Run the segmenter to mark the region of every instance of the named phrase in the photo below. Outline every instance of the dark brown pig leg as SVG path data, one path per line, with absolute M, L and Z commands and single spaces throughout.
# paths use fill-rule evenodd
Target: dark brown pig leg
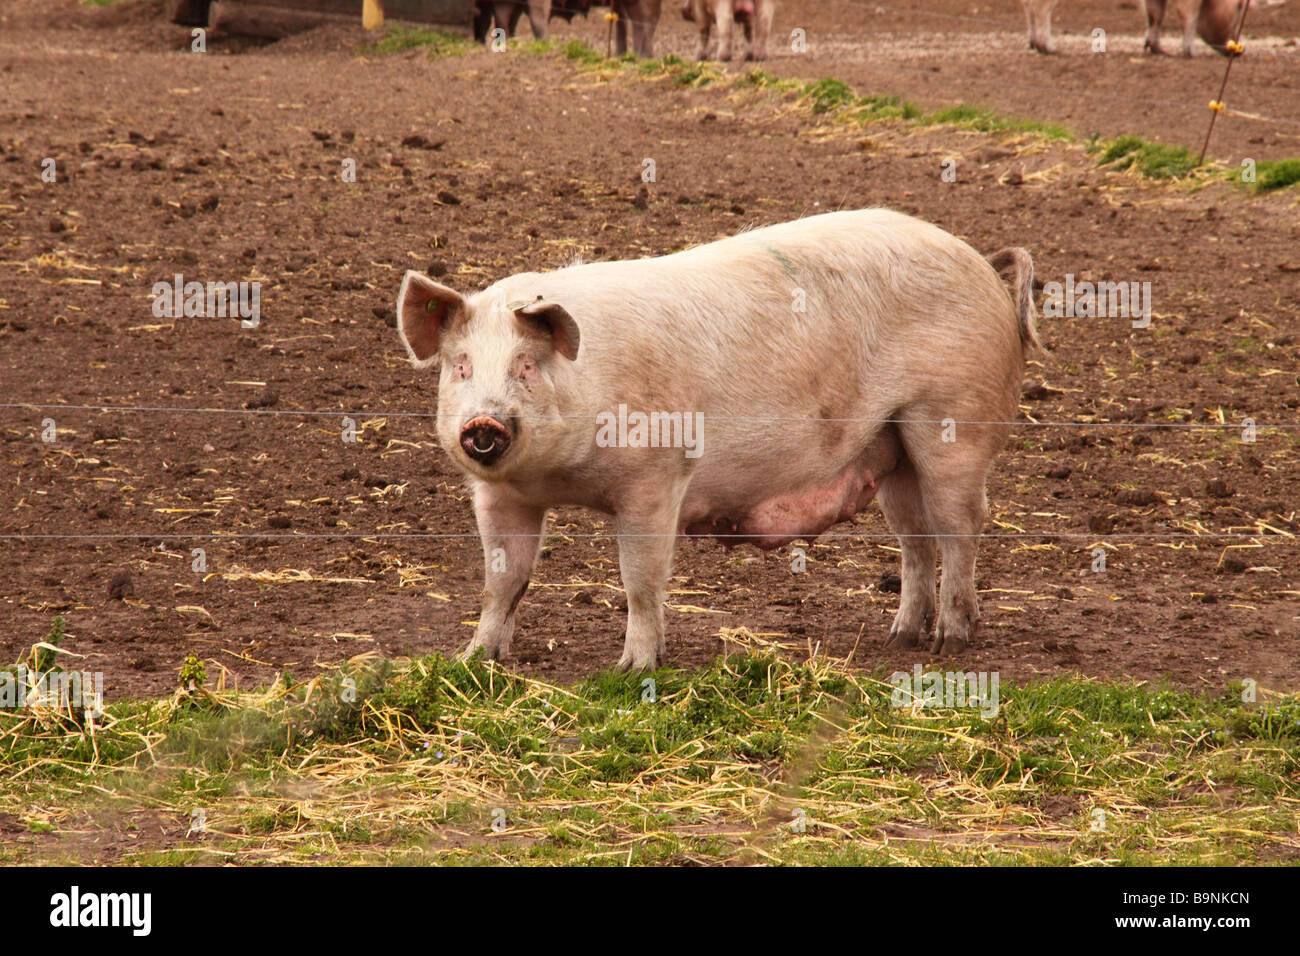
M 1146 0 L 1146 8 L 1148 24 L 1148 29 L 1144 45 L 1146 51 L 1155 54 L 1164 54 L 1160 42 L 1160 30 L 1166 9 L 1167 0 Z

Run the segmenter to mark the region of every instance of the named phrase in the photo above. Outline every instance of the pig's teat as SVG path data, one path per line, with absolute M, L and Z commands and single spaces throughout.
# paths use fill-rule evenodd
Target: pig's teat
M 505 453 L 511 442 L 511 435 L 506 426 L 493 417 L 484 415 L 470 420 L 462 429 L 460 435 L 460 443 L 466 454 L 475 461 L 486 466 L 492 465 Z

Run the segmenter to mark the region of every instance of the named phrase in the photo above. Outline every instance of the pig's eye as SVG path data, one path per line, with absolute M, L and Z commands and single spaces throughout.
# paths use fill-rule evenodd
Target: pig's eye
M 462 354 L 455 359 L 451 371 L 451 381 L 460 381 L 470 378 L 472 374 L 472 366 L 467 356 Z
M 536 377 L 538 373 L 538 368 L 534 359 L 527 356 L 521 356 L 514 362 L 513 373 L 515 378 L 523 380 L 526 382 Z

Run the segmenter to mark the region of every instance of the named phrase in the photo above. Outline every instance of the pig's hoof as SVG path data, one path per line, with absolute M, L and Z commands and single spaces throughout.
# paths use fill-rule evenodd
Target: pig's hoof
M 458 659 L 463 662 L 468 662 L 477 657 L 483 660 L 500 661 L 504 655 L 504 650 L 500 649 L 493 650 L 481 645 L 471 644 L 458 655 Z
M 885 648 L 912 648 L 917 646 L 919 642 L 919 632 L 915 631 L 891 630 L 891 631 L 885 643 Z
M 936 636 L 930 647 L 930 653 L 934 655 L 954 655 L 962 653 L 966 649 L 967 643 L 963 638 L 948 635 L 940 631 Z
M 654 670 L 657 662 L 654 655 L 641 656 L 631 655 L 624 651 L 616 666 L 617 670 L 625 672 L 630 671 L 639 671 Z

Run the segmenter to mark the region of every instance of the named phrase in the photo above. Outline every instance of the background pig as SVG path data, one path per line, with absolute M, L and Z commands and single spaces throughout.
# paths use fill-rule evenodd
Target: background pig
M 1198 33 L 1202 40 L 1222 54 L 1227 54 L 1225 45 L 1234 35 L 1234 31 L 1241 4 L 1249 0 L 1146 0 L 1148 30 L 1144 46 L 1147 51 L 1158 54 L 1164 53 L 1160 43 L 1160 30 L 1167 8 L 1171 6 L 1177 11 L 1183 26 L 1183 55 L 1189 57 L 1193 55 L 1194 38 Z
M 832 213 L 772 226 L 664 257 L 571 266 L 554 272 L 515 274 L 468 298 L 413 271 L 406 274 L 397 299 L 398 331 L 416 368 L 440 365 L 437 435 L 468 479 L 485 556 L 486 582 L 482 616 L 469 650 L 497 658 L 509 652 L 517 604 L 525 592 L 551 506 L 579 505 L 612 515 L 629 612 L 621 667 L 653 668 L 664 652 L 663 603 L 677 534 L 709 534 L 770 549 L 814 537 L 878 499 L 902 547 L 902 594 L 888 642 L 911 647 L 934 625 L 933 652 L 958 652 L 970 640 L 979 614 L 974 583 L 977 537 L 986 514 L 985 477 L 1016 413 L 1025 351 L 1035 345 L 1031 259 L 1023 249 L 1006 250 L 994 259 L 1014 269 L 1014 301 L 989 261 L 940 228 L 895 212 L 874 209 Z M 702 443 L 695 450 L 599 441 L 597 422 L 621 408 L 703 416 Z M 944 560 L 938 603 L 935 594 L 937 552 Z
M 1027 20 L 1030 47 L 1041 53 L 1048 54 L 1056 53 L 1057 49 L 1050 36 L 1051 26 L 1051 17 L 1058 0 L 1022 0 Z
M 742 26 L 749 45 L 745 60 L 764 60 L 767 56 L 767 44 L 777 0 L 688 0 L 683 6 L 683 16 L 699 26 L 699 39 L 696 58 L 702 60 L 711 57 L 710 46 L 716 46 L 716 59 L 726 62 L 732 58 L 733 27 L 737 24 Z
M 488 0 L 478 0 L 473 24 L 475 40 L 479 42 L 489 41 L 491 32 L 494 27 L 504 28 L 506 37 L 512 37 L 522 13 L 527 13 L 534 36 L 539 39 L 547 36 L 549 19 L 552 14 L 552 0 L 501 0 L 495 3 Z
M 615 26 L 615 54 L 621 55 L 628 51 L 627 35 L 630 23 L 632 36 L 632 50 L 636 55 L 647 58 L 653 56 L 653 39 L 661 14 L 662 0 L 612 0 L 612 10 L 619 16 Z

